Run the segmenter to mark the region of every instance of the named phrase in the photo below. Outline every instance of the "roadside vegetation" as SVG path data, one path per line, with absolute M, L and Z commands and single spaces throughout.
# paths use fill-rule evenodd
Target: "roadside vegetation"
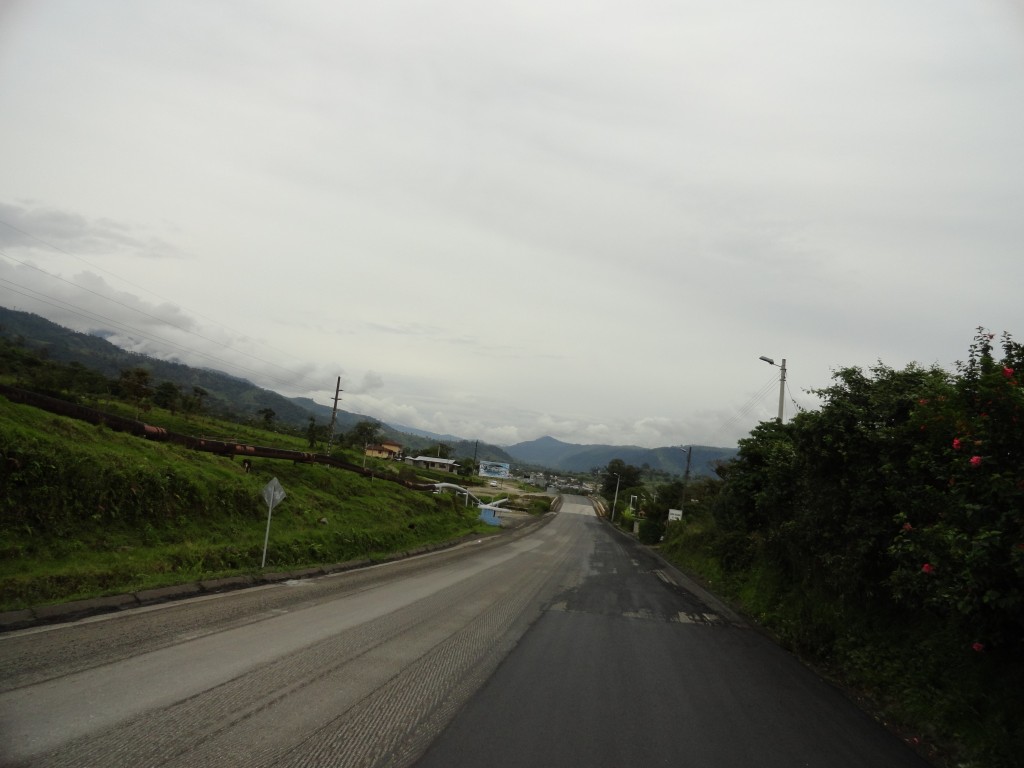
M 331 455 L 374 471 L 376 478 L 327 466 L 253 457 L 247 469 L 241 458 L 199 452 L 168 443 L 154 442 L 0 398 L 0 611 L 207 579 L 389 557 L 397 553 L 495 531 L 479 522 L 475 504 L 468 507 L 453 494 L 414 491 L 384 477 L 427 483 L 452 477 L 415 469 L 400 463 L 364 457 L 361 447 L 373 425 L 358 425 L 351 436 L 338 435 Z M 276 424 L 271 412 L 247 423 L 225 422 L 203 413 L 201 393 L 184 393 L 149 381 L 144 370 L 134 369 L 111 381 L 80 366 L 56 364 L 13 345 L 0 346 L 1 382 L 49 395 L 184 434 L 299 451 L 326 450 L 323 431 L 292 429 Z M 288 494 L 273 513 L 265 569 L 260 569 L 268 511 L 260 491 L 275 476 Z M 524 496 L 519 507 L 533 513 L 547 512 L 547 500 Z
M 955 374 L 912 366 L 897 371 L 880 364 L 867 372 L 852 368 L 837 371 L 818 411 L 801 413 L 785 424 L 763 422 L 741 443 L 738 459 L 719 468 L 720 480 L 690 485 L 683 521 L 665 524 L 668 507 L 679 508 L 683 495 L 680 487 L 634 488 L 625 493 L 645 497 L 649 515 L 641 522 L 640 539 L 660 544 L 664 554 L 773 633 L 780 642 L 864 699 L 864 703 L 927 755 L 949 766 L 1004 768 L 1021 765 L 1024 746 L 1024 458 L 1024 347 L 1004 334 L 998 350 L 993 336 L 981 330 Z
M 0 611 L 196 580 L 260 572 L 267 511 L 260 490 L 276 476 L 288 495 L 274 510 L 267 553 L 267 571 L 375 558 L 457 538 L 480 529 L 475 509 L 457 504 L 454 495 L 411 491 L 398 484 L 328 467 L 267 459 L 253 459 L 248 473 L 240 460 L 152 442 L 0 399 L 0 454 L 4 463 L 0 536 Z M 265 444 L 273 443 L 273 437 L 256 433 L 249 436 Z

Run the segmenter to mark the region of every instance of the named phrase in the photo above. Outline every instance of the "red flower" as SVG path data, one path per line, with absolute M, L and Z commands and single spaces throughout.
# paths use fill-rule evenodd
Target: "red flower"
M 979 642 L 974 642 L 971 647 L 975 652 L 980 652 L 984 651 L 985 647 L 983 643 Z
M 914 530 L 912 525 L 908 522 L 905 522 L 902 527 L 903 532 L 904 531 L 909 532 Z
M 1011 378 L 1014 373 L 1014 369 L 1009 367 L 1003 367 L 1003 374 L 1005 378 Z
M 926 574 L 930 574 L 934 572 L 934 567 L 930 563 L 926 563 L 922 565 L 921 570 Z
M 971 457 L 969 464 L 973 467 L 977 467 L 981 465 L 982 461 L 982 457 L 976 455 Z
M 954 450 L 958 450 L 962 447 L 962 443 L 960 439 L 958 438 L 954 438 L 952 444 L 952 446 Z

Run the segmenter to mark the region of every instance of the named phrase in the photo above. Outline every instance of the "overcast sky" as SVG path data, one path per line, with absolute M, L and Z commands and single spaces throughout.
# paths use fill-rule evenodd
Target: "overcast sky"
M 787 358 L 786 417 L 817 402 L 806 390 L 829 385 L 833 370 L 848 366 L 936 364 L 949 368 L 963 357 L 978 325 L 1024 340 L 1024 12 L 1020 0 L 776 0 L 560 0 L 401 0 L 298 2 L 185 0 L 0 1 L 0 305 L 35 312 L 78 330 L 114 330 L 117 343 L 140 351 L 222 369 L 282 393 L 329 403 L 340 374 L 344 408 L 395 423 L 506 445 L 547 435 L 575 443 L 730 445 L 777 412 L 778 372 L 757 357 Z

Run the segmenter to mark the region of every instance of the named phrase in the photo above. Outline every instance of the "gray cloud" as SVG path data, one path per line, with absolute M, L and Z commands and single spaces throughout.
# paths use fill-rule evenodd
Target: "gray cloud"
M 99 255 L 128 251 L 135 255 L 147 257 L 176 257 L 180 255 L 178 249 L 168 242 L 158 237 L 137 232 L 127 225 L 108 218 L 88 219 L 76 213 L 28 203 L 16 203 L 0 201 L 0 248 L 27 248 L 43 252 L 56 249 L 76 255 Z
M 937 2 L 928 11 L 874 0 L 854 5 L 790 0 L 763 9 L 743 2 L 598 4 L 443 0 L 427 8 L 389 0 L 353 7 L 309 6 L 301 13 L 276 3 L 128 4 L 103 19 L 70 0 L 24 6 L 7 24 L 0 52 L 0 86 L 14 120 L 0 124 L 6 171 L 0 181 L 0 218 L 62 250 L 55 251 L 0 223 L 0 250 L 77 283 L 48 289 L 106 316 L 128 310 L 83 290 L 98 273 L 114 297 L 250 354 L 247 364 L 272 386 L 280 368 L 302 370 L 304 391 L 326 402 L 341 371 L 352 390 L 350 407 L 413 426 L 513 442 L 547 433 L 573 442 L 698 443 L 733 441 L 775 410 L 773 393 L 749 403 L 769 375 L 757 355 L 789 358 L 793 391 L 826 385 L 836 366 L 950 362 L 963 355 L 977 324 L 1018 332 L 1023 221 L 1024 29 L 1004 4 Z M 10 280 L 28 280 L 19 262 L 0 258 Z M 172 327 L 172 339 L 205 351 L 205 343 Z M 134 313 L 137 328 L 161 324 Z

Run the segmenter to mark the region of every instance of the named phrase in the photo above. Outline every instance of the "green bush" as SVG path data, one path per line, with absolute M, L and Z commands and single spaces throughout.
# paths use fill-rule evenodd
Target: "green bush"
M 640 522 L 638 534 L 638 538 L 641 543 L 652 545 L 659 544 L 665 531 L 665 524 L 658 520 L 648 518 L 644 518 Z
M 787 424 L 763 423 L 741 442 L 737 459 L 721 471 L 722 486 L 711 502 L 712 518 L 696 518 L 669 525 L 663 551 L 712 583 L 776 633 L 787 646 L 835 670 L 882 702 L 890 718 L 944 744 L 962 765 L 994 767 L 1017 765 L 1024 746 L 1024 701 L 1018 694 L 1024 678 L 1024 483 L 1024 348 L 1004 333 L 1000 360 L 994 353 L 993 335 L 980 331 L 956 374 L 911 365 L 900 372 L 879 364 L 866 373 L 853 367 L 836 371 L 833 385 L 818 392 L 824 402 L 818 411 L 800 413 Z

